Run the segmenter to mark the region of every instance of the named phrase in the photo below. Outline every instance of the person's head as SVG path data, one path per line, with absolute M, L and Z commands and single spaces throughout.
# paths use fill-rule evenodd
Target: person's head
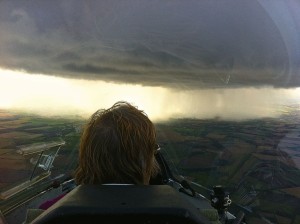
M 99 110 L 94 113 L 89 120 L 82 134 L 80 143 L 79 160 L 79 165 L 75 173 L 75 179 L 78 184 L 96 184 L 115 183 L 138 184 L 148 184 L 151 176 L 156 174 L 159 169 L 155 156 L 157 150 L 156 133 L 154 125 L 143 111 L 132 105 L 126 102 L 121 101 L 114 104 L 111 108 Z

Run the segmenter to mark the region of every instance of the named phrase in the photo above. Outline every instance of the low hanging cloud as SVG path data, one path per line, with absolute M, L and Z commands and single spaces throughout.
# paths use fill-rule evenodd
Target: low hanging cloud
M 64 1 L 4 1 L 0 3 L 0 67 L 12 70 L 23 70 L 28 73 L 34 73 L 61 76 L 77 79 L 102 80 L 107 82 L 137 84 L 145 86 L 162 86 L 187 89 L 206 88 L 279 87 L 283 88 L 300 86 L 299 62 L 300 58 L 300 17 L 298 13 L 300 6 L 298 1 L 274 1 L 266 3 L 261 1 L 188 1 L 133 1 L 77 1 L 70 4 Z

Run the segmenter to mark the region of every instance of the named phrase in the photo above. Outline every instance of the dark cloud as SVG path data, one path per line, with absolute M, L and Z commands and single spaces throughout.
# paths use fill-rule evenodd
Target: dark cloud
M 111 68 L 107 67 L 103 67 L 86 64 L 82 65 L 72 64 L 65 64 L 67 65 L 63 65 L 63 68 L 68 71 L 73 72 L 81 73 L 85 73 L 90 74 L 88 73 L 95 74 L 100 74 L 98 75 L 104 74 L 102 75 L 109 74 L 115 74 L 120 75 L 125 74 L 129 74 L 133 75 L 138 73 L 133 71 L 128 71 Z
M 262 86 L 291 87 L 300 86 L 299 62 L 300 56 L 300 17 L 297 13 L 300 8 L 298 1 L 237 1 L 157 1 L 125 0 L 127 1 L 76 1 L 71 3 L 67 1 L 4 1 L 0 3 L 0 67 L 11 69 L 23 69 L 30 73 L 41 73 L 75 78 L 94 79 L 126 83 L 139 83 L 144 85 L 194 88 L 199 87 L 223 87 Z

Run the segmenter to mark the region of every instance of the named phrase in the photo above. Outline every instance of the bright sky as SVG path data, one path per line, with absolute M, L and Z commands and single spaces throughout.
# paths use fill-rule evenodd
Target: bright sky
M 182 91 L 160 87 L 145 87 L 138 85 L 113 84 L 101 81 L 97 81 L 69 79 L 52 76 L 25 74 L 21 71 L 13 71 L 0 69 L 0 108 L 17 110 L 44 115 L 78 115 L 86 117 L 92 114 L 95 110 L 109 107 L 118 100 L 124 100 L 134 104 L 147 113 L 150 118 L 154 120 L 166 119 L 174 117 L 212 118 L 217 116 L 226 119 L 237 119 L 267 117 L 274 117 L 279 115 L 279 111 L 273 106 L 285 104 L 297 100 L 300 96 L 300 89 L 289 89 L 259 88 L 219 89 Z

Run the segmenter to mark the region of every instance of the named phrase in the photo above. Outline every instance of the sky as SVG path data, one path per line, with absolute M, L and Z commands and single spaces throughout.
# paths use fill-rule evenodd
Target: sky
M 47 114 L 79 114 L 86 116 L 99 108 L 108 107 L 118 100 L 130 101 L 146 111 L 152 119 L 164 119 L 175 116 L 184 117 L 238 119 L 280 116 L 274 106 L 298 100 L 300 81 L 300 13 L 300 2 L 295 0 L 279 1 L 232 0 L 222 1 L 136 0 L 114 1 L 36 1 L 12 1 L 0 1 L 0 108 L 18 109 Z

